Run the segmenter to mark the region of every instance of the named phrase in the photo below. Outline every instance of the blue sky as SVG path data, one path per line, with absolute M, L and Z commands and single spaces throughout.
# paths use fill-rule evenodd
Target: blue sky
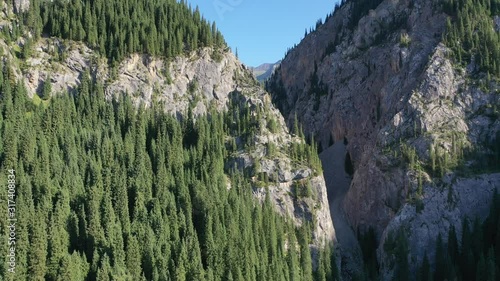
M 272 63 L 282 59 L 287 49 L 300 42 L 304 35 L 304 31 L 315 25 L 316 21 L 320 18 L 324 20 L 326 15 L 332 11 L 335 5 L 336 0 L 187 0 L 193 8 L 198 6 L 203 16 L 210 21 L 214 21 L 230 46 L 233 50 L 238 49 L 239 58 L 248 66 L 257 66 L 263 63 Z

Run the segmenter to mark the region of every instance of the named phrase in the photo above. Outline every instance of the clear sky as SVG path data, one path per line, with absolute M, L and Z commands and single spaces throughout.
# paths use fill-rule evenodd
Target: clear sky
M 273 63 L 283 58 L 287 49 L 300 42 L 304 35 L 305 29 L 315 26 L 316 21 L 320 18 L 324 21 L 326 15 L 332 11 L 337 1 L 333 0 L 187 0 L 193 8 L 198 6 L 203 16 L 210 21 L 214 21 L 224 36 L 226 41 L 233 50 L 238 49 L 239 58 L 248 66 L 257 66 L 263 63 Z

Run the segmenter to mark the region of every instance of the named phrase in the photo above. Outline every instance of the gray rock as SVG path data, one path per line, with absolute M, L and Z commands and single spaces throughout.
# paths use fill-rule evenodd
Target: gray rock
M 424 209 L 418 214 L 414 204 L 405 204 L 390 223 L 383 233 L 381 242 L 378 251 L 379 260 L 381 265 L 382 280 L 390 280 L 393 273 L 393 268 L 389 262 L 395 258 L 384 251 L 384 244 L 390 232 L 394 233 L 401 228 L 407 232 L 410 248 L 408 256 L 411 272 L 415 273 L 426 253 L 432 264 L 435 259 L 435 246 L 439 233 L 446 240 L 451 226 L 455 226 L 458 241 L 461 241 L 463 219 L 468 218 L 471 222 L 477 217 L 483 222 L 489 212 L 493 197 L 494 190 L 500 191 L 500 174 L 478 176 L 474 178 L 452 178 L 452 182 L 449 187 L 440 188 L 426 186 L 423 202 Z M 450 198 L 448 188 L 452 190 Z
M 290 170 L 285 168 L 287 164 L 282 161 L 280 161 L 277 163 L 278 175 L 278 180 L 283 183 L 286 182 L 290 182 L 294 178 Z
M 14 0 L 14 12 L 17 14 L 24 12 L 28 10 L 30 6 L 30 0 Z
M 311 176 L 311 170 L 309 169 L 301 169 L 297 171 L 293 179 L 294 180 L 298 180 L 307 178 Z
M 314 221 L 316 223 L 313 235 L 314 245 L 321 246 L 330 241 L 335 241 L 335 230 L 331 218 L 325 184 L 323 177 L 317 176 L 308 179 L 315 198 L 304 198 L 296 200 L 291 195 L 293 181 L 269 185 L 268 190 L 271 201 L 275 204 L 277 211 L 292 218 L 295 224 L 298 226 L 302 225 L 304 218 Z M 264 188 L 253 188 L 254 196 L 262 202 L 265 200 L 267 190 Z M 317 219 L 312 220 L 313 216 Z
M 226 171 L 235 168 L 238 170 L 243 171 L 253 165 L 253 162 L 249 155 L 245 154 L 244 154 L 233 157 L 225 164 Z

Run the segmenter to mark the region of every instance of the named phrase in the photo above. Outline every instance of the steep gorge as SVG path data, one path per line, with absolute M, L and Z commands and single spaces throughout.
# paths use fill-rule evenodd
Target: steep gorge
M 340 266 L 343 270 L 345 275 L 353 276 L 362 266 L 362 253 L 358 243 L 356 235 L 349 225 L 342 207 L 342 202 L 349 189 L 351 181 L 351 176 L 346 173 L 344 165 L 347 151 L 343 142 L 338 142 L 326 149 L 320 155 L 324 171 L 324 175 L 326 186 L 328 190 L 328 199 L 331 215 L 335 228 L 337 240 L 339 244 L 337 248 L 340 252 Z

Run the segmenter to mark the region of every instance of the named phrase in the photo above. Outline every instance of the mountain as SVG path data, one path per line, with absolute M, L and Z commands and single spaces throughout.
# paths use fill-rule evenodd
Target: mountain
M 86 1 L 17 1 L 0 3 L 0 55 L 0 167 L 7 172 L 0 173 L 0 181 L 8 183 L 10 206 L 2 203 L 1 210 L 18 221 L 14 224 L 0 219 L 0 232 L 9 234 L 10 240 L 0 239 L 0 248 L 9 249 L 0 266 L 0 276 L 6 280 L 240 280 L 278 280 L 282 278 L 313 280 L 322 275 L 331 279 L 337 275 L 335 257 L 331 248 L 335 238 L 321 165 L 315 143 L 308 144 L 300 130 L 289 131 L 283 118 L 253 75 L 228 49 L 220 32 L 182 1 Z
M 7 202 L 0 209 L 8 218 L 0 220 L 0 231 L 10 238 L 0 240 L 0 248 L 7 250 L 0 267 L 1 280 L 424 280 L 495 280 L 500 262 L 500 94 L 499 1 L 345 0 L 278 63 L 263 65 L 258 71 L 270 74 L 264 91 L 252 72 L 231 53 L 219 30 L 183 1 L 165 0 L 103 0 L 61 1 L 16 0 L 0 2 L 0 169 L 0 182 L 6 183 Z
M 278 67 L 281 62 L 281 60 L 277 61 L 279 62 L 273 63 L 264 63 L 257 67 L 252 67 L 250 68 L 256 78 L 259 82 L 263 82 L 269 78 L 277 67 Z
M 419 272 L 437 269 L 433 280 L 455 279 L 458 274 L 464 280 L 474 280 L 477 267 L 465 265 L 455 252 L 449 253 L 441 247 L 458 238 L 458 246 L 468 252 L 469 243 L 460 241 L 463 230 L 478 235 L 472 243 L 483 243 L 482 233 L 499 236 L 493 229 L 498 222 L 496 218 L 498 205 L 494 195 L 500 187 L 500 110 L 499 81 L 500 37 L 498 27 L 499 1 L 460 3 L 456 1 L 342 1 L 328 18 L 304 38 L 298 46 L 290 50 L 266 85 L 289 127 L 300 124 L 307 137 L 317 140 L 321 149 L 325 175 L 334 174 L 342 175 L 337 161 L 353 167 L 352 179 L 345 185 L 326 178 L 331 210 L 344 212 L 334 223 L 342 252 L 343 277 L 349 280 L 361 274 L 386 280 L 429 280 L 428 275 L 417 277 Z M 475 253 L 472 263 L 489 255 L 488 248 L 494 244 L 489 235 L 484 249 Z M 359 245 L 350 243 L 357 238 L 361 241 Z M 370 269 L 362 273 L 363 263 Z M 464 26 L 472 28 L 474 36 Z M 344 145 L 343 153 L 337 152 Z

